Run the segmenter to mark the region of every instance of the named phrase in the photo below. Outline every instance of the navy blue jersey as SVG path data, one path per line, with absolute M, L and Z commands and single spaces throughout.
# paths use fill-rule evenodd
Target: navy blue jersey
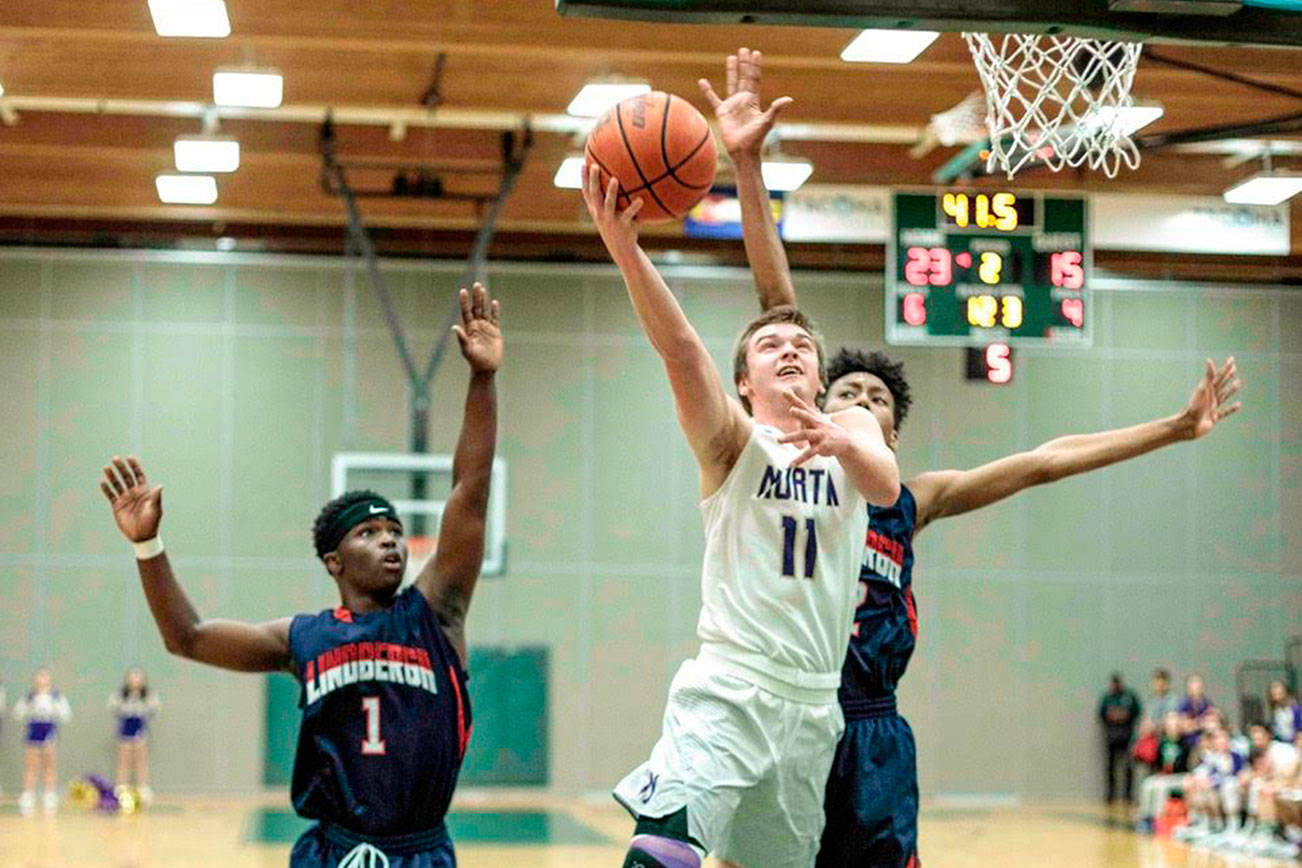
M 469 737 L 471 721 L 465 675 L 455 651 L 422 594 L 412 586 L 398 596 L 390 609 L 359 615 L 342 608 L 293 618 L 288 637 L 295 671 L 302 684 L 302 718 L 292 783 L 294 810 L 304 817 L 331 822 L 361 835 L 392 836 L 427 830 L 444 821 Z
M 901 485 L 901 494 L 891 507 L 868 507 L 870 518 L 860 575 L 860 596 L 848 652 L 843 668 L 839 698 L 848 718 L 853 718 L 864 704 L 893 694 L 914 650 L 918 627 L 916 609 L 911 584 L 914 559 L 912 539 L 916 526 L 916 504 L 912 491 Z

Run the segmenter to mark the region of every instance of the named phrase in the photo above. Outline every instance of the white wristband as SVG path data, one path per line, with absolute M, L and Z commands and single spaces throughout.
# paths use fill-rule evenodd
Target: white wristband
M 154 538 L 139 542 L 132 542 L 132 546 L 137 560 L 147 560 L 157 556 L 164 551 L 164 547 L 159 536 L 152 537 Z

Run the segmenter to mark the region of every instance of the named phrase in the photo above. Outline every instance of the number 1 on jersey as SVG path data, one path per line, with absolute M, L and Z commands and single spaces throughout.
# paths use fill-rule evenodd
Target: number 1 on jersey
M 386 751 L 386 743 L 380 736 L 380 720 L 381 712 L 379 696 L 371 696 L 362 698 L 362 708 L 366 716 L 366 735 L 361 744 L 361 751 L 363 755 L 384 755 Z
M 782 576 L 795 578 L 795 553 L 798 527 L 797 520 L 790 516 L 782 516 L 783 536 L 783 555 Z M 804 550 L 803 576 L 807 579 L 813 579 L 818 549 L 814 519 L 808 517 L 805 521 L 805 532 L 806 536 Z

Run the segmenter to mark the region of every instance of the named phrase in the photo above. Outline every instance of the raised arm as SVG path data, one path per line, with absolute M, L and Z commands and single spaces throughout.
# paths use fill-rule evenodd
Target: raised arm
M 1027 452 L 1011 455 L 970 470 L 949 470 L 924 473 L 908 483 L 917 500 L 917 530 L 936 519 L 965 513 L 1013 495 L 1023 489 L 1121 462 L 1173 443 L 1200 438 L 1210 432 L 1220 421 L 1241 409 L 1240 402 L 1229 403 L 1242 385 L 1232 356 L 1218 369 L 1209 358 L 1205 372 L 1184 409 L 1171 416 L 1120 429 L 1058 438 Z
M 503 358 L 499 306 L 482 284 L 476 283 L 472 292 L 460 289 L 461 323 L 453 327 L 470 372 L 461 431 L 454 456 L 452 489 L 442 516 L 437 552 L 417 576 L 416 585 L 427 600 L 465 664 L 467 657 L 465 622 L 468 609 L 482 566 L 486 520 L 497 432 L 497 404 L 494 378 Z
M 762 177 L 762 152 L 764 141 L 781 111 L 793 101 L 788 97 L 780 97 L 772 102 L 767 110 L 762 109 L 759 94 L 763 54 L 743 48 L 726 61 L 726 98 L 721 100 L 707 79 L 699 79 L 700 89 L 715 111 L 721 138 L 733 164 L 740 206 L 744 245 L 763 311 L 781 305 L 796 306 L 796 296 L 787 259 L 773 215 L 771 199 Z
M 848 477 L 868 502 L 876 506 L 891 506 L 899 498 L 900 488 L 899 472 L 894 452 L 885 444 L 880 426 L 869 412 L 861 407 L 853 407 L 830 416 L 822 413 L 791 391 L 784 393 L 789 411 L 800 423 L 800 428 L 784 436 L 780 442 L 802 445 L 805 449 L 793 462 L 793 466 L 799 466 L 815 455 L 834 456 L 844 469 Z
M 590 169 L 584 199 L 605 244 L 624 279 L 635 312 L 651 344 L 664 363 L 676 404 L 678 419 L 700 466 L 702 496 L 708 496 L 722 484 L 750 434 L 752 422 L 738 403 L 727 394 L 712 358 L 664 281 L 637 242 L 636 214 L 642 206 L 640 197 L 621 213 L 615 213 L 618 182 L 612 178 L 603 196 L 598 168 Z
M 207 620 L 200 617 L 174 575 L 167 555 L 157 541 L 162 514 L 162 486 L 149 487 L 143 468 L 134 457 L 125 460 L 115 456 L 111 465 L 104 466 L 100 487 L 112 507 L 115 521 L 123 535 L 134 544 L 145 543 L 150 548 L 138 550 L 137 565 L 146 598 L 167 650 L 173 654 L 230 670 L 252 672 L 285 670 L 291 667 L 288 636 L 290 619 L 286 618 L 257 624 L 225 620 Z

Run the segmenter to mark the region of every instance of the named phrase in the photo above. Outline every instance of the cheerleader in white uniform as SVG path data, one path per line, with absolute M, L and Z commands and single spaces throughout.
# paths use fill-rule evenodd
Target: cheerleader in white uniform
M 134 783 L 144 805 L 152 801 L 152 791 L 149 784 L 147 734 L 149 719 L 158 711 L 159 696 L 150 690 L 144 672 L 138 668 L 132 668 L 125 674 L 122 687 L 111 694 L 108 701 L 109 710 L 116 716 L 118 747 L 116 785 L 129 785 L 134 770 Z
M 47 813 L 56 812 L 58 805 L 58 795 L 56 783 L 56 749 L 58 726 L 71 718 L 71 711 L 68 701 L 60 692 L 53 688 L 49 669 L 41 668 L 34 674 L 30 691 L 18 699 L 13 709 L 14 717 L 25 724 L 25 760 L 23 789 L 19 802 L 20 811 L 24 816 L 34 813 L 36 805 L 35 789 L 38 773 L 43 772 L 44 782 L 44 808 Z

